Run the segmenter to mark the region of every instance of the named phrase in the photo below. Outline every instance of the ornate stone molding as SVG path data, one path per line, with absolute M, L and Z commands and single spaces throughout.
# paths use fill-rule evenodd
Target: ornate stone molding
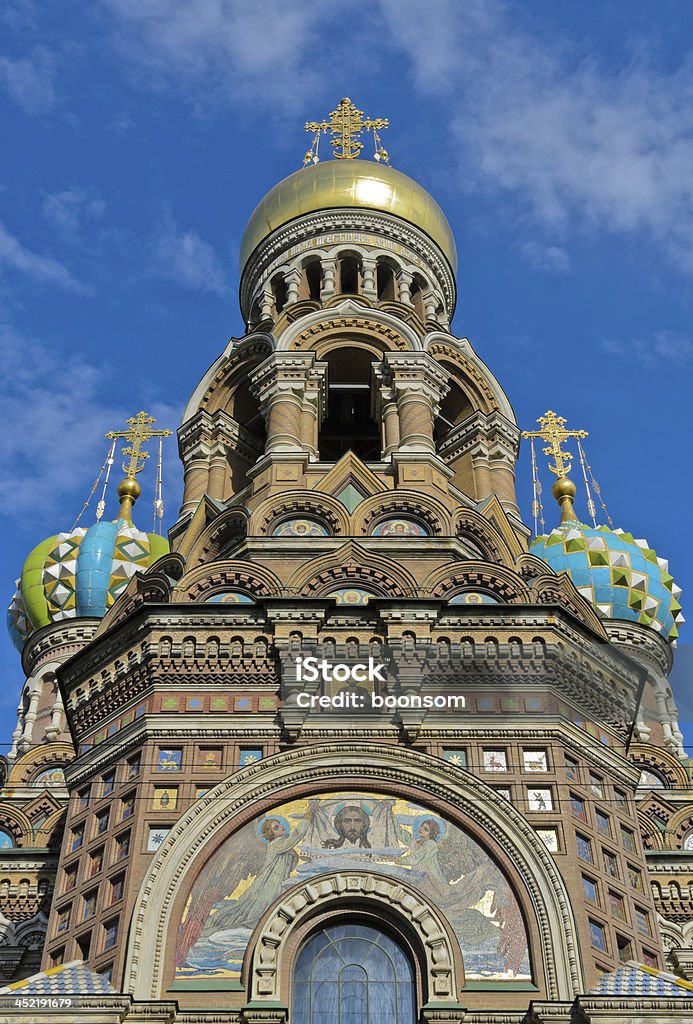
M 406 921 L 418 940 L 425 954 L 426 968 L 426 985 L 429 1003 L 455 1000 L 462 981 L 456 977 L 455 952 L 444 920 L 434 905 L 415 889 L 400 880 L 364 871 L 349 871 L 322 875 L 287 892 L 270 911 L 261 924 L 255 943 L 249 993 L 253 1001 L 281 998 L 281 971 L 288 938 L 301 923 L 312 916 L 321 904 L 329 904 L 330 913 L 336 912 L 348 901 L 358 900 L 360 904 L 381 915 L 385 906 Z

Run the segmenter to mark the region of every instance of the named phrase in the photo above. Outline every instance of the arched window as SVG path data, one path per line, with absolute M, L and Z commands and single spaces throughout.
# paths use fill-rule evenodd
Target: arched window
M 416 1019 L 414 977 L 414 969 L 409 956 L 387 933 L 362 924 L 338 924 L 323 929 L 308 940 L 300 952 L 294 969 L 293 990 L 292 1024 L 414 1024 Z
M 395 289 L 395 278 L 393 269 L 389 264 L 382 260 L 377 262 L 376 275 L 377 297 L 379 301 L 391 301 L 396 298 Z
M 422 320 L 426 320 L 426 313 L 423 298 L 424 290 L 427 286 L 425 281 L 418 275 L 414 273 L 410 290 L 410 298 L 416 312 Z
M 286 304 L 287 298 L 287 286 L 282 274 L 278 274 L 271 280 L 271 286 L 274 299 L 276 312 L 280 313 Z
M 305 274 L 307 289 L 307 297 L 312 300 L 319 301 L 321 296 L 322 274 L 321 266 L 319 260 L 313 260 L 306 265 Z
M 358 260 L 352 256 L 342 256 L 339 261 L 339 272 L 340 292 L 343 294 L 359 294 L 359 269 Z

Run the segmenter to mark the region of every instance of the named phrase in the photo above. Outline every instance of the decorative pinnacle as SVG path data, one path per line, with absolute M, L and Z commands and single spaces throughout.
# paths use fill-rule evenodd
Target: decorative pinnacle
M 588 436 L 588 432 L 581 430 L 565 430 L 566 419 L 555 414 L 551 409 L 537 419 L 541 429 L 534 431 L 522 431 L 522 438 L 539 438 L 549 443 L 543 449 L 544 454 L 555 460 L 549 463 L 548 469 L 558 477 L 551 491 L 561 507 L 561 523 L 576 519 L 573 504 L 576 491 L 574 483 L 568 479 L 573 457 L 572 453 L 562 449 L 561 445 L 569 438 L 581 439 Z
M 330 113 L 330 120 L 306 122 L 305 130 L 315 135 L 312 144 L 304 159 L 304 164 L 317 163 L 319 159 L 317 151 L 320 134 L 330 132 L 334 137 L 330 140 L 335 159 L 356 159 L 364 145 L 359 138 L 363 131 L 372 131 L 375 138 L 375 159 L 389 164 L 389 157 L 386 150 L 381 145 L 378 131 L 389 126 L 389 120 L 380 118 L 372 119 L 363 117 L 363 111 L 355 107 L 349 98 L 341 98 L 337 108 Z
M 127 477 L 117 486 L 121 505 L 120 517 L 131 523 L 133 506 L 142 491 L 136 477 L 143 469 L 150 454 L 141 448 L 144 443 L 154 437 L 167 437 L 172 434 L 172 430 L 154 430 L 151 425 L 157 421 L 144 411 L 140 411 L 137 416 L 127 419 L 128 429 L 124 431 L 110 431 L 105 436 L 112 440 L 123 438 L 129 443 L 121 449 L 124 456 L 129 457 L 129 461 L 123 462 L 122 467 Z

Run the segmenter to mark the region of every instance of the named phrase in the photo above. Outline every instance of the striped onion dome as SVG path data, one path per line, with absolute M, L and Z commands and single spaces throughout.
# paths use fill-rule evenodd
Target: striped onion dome
M 167 539 L 157 534 L 143 532 L 122 517 L 112 522 L 98 522 L 87 529 L 79 528 L 49 537 L 34 548 L 25 560 L 8 613 L 8 628 L 14 644 L 20 651 L 30 635 L 37 629 L 62 620 L 84 617 L 102 617 L 122 592 L 136 571 L 143 571 L 170 550 Z

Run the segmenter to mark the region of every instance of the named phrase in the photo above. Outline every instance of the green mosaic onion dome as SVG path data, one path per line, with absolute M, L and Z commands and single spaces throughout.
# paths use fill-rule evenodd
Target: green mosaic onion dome
M 29 636 L 37 629 L 61 620 L 83 617 L 102 617 L 122 592 L 136 571 L 143 571 L 170 550 L 167 539 L 157 534 L 144 533 L 127 520 L 120 518 L 113 522 L 98 522 L 88 529 L 80 528 L 50 537 L 35 547 L 24 563 L 15 594 L 8 611 L 8 628 L 14 644 L 20 651 Z
M 684 622 L 678 598 L 681 592 L 669 573 L 667 561 L 658 557 L 645 541 L 635 539 L 631 534 L 619 529 L 613 530 L 604 526 L 590 527 L 574 519 L 567 519 L 547 535 L 538 536 L 530 546 L 530 551 L 547 562 L 555 572 L 566 571 L 577 589 L 595 608 L 602 618 L 637 622 L 653 629 L 672 642 L 678 635 L 678 625 Z

